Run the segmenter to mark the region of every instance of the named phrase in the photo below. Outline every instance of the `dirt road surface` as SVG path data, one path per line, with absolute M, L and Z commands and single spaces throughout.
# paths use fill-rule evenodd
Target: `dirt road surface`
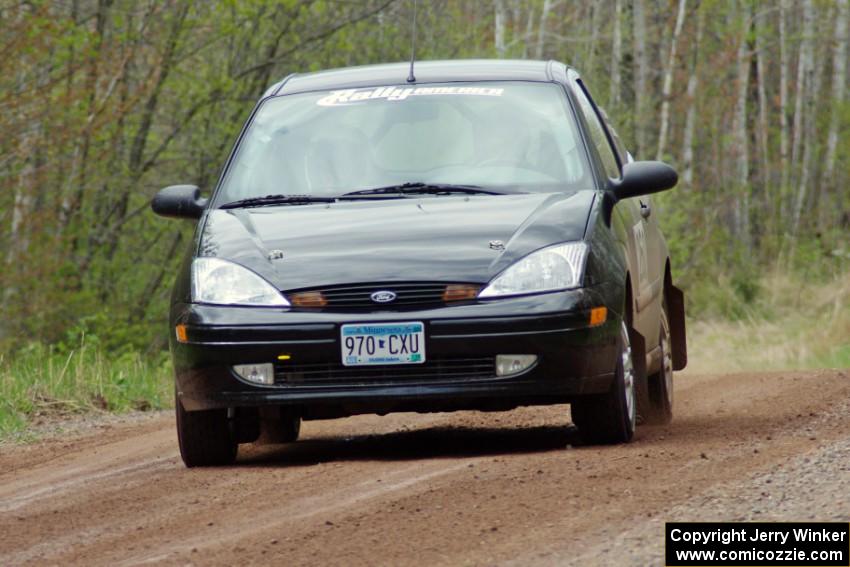
M 850 520 L 850 371 L 822 371 L 676 377 L 676 418 L 671 426 L 641 427 L 630 446 L 582 447 L 565 406 L 520 409 L 509 413 L 401 414 L 304 423 L 300 442 L 286 446 L 242 447 L 235 467 L 201 470 L 184 468 L 178 456 L 172 414 L 26 446 L 0 448 L 0 564 L 123 565 L 163 564 L 392 565 L 661 565 L 665 520 Z

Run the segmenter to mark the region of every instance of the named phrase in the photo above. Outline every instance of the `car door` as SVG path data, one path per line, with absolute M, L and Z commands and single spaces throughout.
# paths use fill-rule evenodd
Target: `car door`
M 658 220 L 658 215 L 653 206 L 652 196 L 646 195 L 629 200 L 636 206 L 641 218 L 640 229 L 636 229 L 642 233 L 645 272 L 641 274 L 646 277 L 642 283 L 640 292 L 636 300 L 638 312 L 643 312 L 648 310 L 653 321 L 657 320 L 657 313 L 661 305 L 660 301 L 664 283 L 664 273 L 667 256 L 667 247 Z M 598 108 L 603 122 L 612 140 L 614 149 L 623 164 L 633 161 L 631 154 L 626 150 L 623 144 L 602 108 Z M 649 337 L 651 344 L 653 337 Z
M 638 204 L 643 226 L 648 281 L 644 284 L 642 293 L 635 298 L 636 308 L 644 329 L 645 345 L 648 352 L 660 344 L 660 334 L 656 330 L 659 326 L 665 293 L 672 292 L 681 298 L 681 292 L 672 290 L 665 291 L 665 282 L 666 266 L 669 256 L 669 250 L 659 223 L 659 212 L 655 210 L 652 196 L 643 196 L 633 200 Z M 673 337 L 681 337 L 681 340 L 675 338 L 679 354 L 674 354 L 675 369 L 684 368 L 686 357 L 683 303 L 680 303 L 681 307 L 678 331 Z M 633 161 L 632 156 L 625 148 L 602 108 L 600 113 L 613 142 L 614 147 L 624 164 Z M 648 354 L 647 364 L 651 372 L 653 365 Z M 656 359 L 654 364 L 660 364 L 660 360 Z
M 647 346 L 652 347 L 656 341 L 658 333 L 657 322 L 658 313 L 646 308 L 651 304 L 652 285 L 657 264 L 649 248 L 656 248 L 652 241 L 655 233 L 647 217 L 642 214 L 641 198 L 646 206 L 648 200 L 644 197 L 621 200 L 615 207 L 612 218 L 612 229 L 624 245 L 627 263 L 631 277 L 633 299 L 632 312 L 632 325 L 647 341 Z M 622 168 L 627 157 L 616 148 L 614 134 L 608 131 L 603 114 L 594 103 L 586 87 L 578 77 L 573 77 L 573 89 L 588 127 L 590 136 L 604 168 L 606 175 L 611 179 L 619 179 L 622 174 Z

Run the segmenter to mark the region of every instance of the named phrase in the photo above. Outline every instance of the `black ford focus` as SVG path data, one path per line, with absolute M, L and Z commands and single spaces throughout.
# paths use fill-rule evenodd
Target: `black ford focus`
M 325 419 L 364 413 L 505 410 L 528 405 L 571 404 L 572 419 L 588 443 L 613 443 L 630 441 L 637 421 L 666 422 L 672 418 L 672 373 L 686 364 L 683 294 L 674 286 L 668 252 L 649 195 L 676 185 L 676 172 L 661 162 L 634 162 L 575 71 L 555 62 L 459 61 L 416 63 L 415 81 L 409 81 L 407 64 L 373 66 L 291 76 L 270 88 L 255 106 L 208 201 L 195 186 L 169 186 L 155 197 L 152 208 L 161 215 L 199 219 L 193 243 L 177 275 L 171 303 L 170 333 L 176 381 L 176 416 L 181 455 L 188 467 L 233 463 L 239 443 L 296 441 L 302 419 Z

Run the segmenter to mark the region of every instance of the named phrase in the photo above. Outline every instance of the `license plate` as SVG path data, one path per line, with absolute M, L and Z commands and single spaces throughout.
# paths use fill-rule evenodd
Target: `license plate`
M 425 362 L 425 343 L 424 324 L 420 322 L 405 322 L 403 323 L 377 324 L 358 324 L 342 325 L 341 332 L 342 361 L 345 366 L 404 364 L 417 364 Z

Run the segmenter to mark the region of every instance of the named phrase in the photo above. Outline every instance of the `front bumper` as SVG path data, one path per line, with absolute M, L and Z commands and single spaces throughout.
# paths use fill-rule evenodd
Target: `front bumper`
M 576 396 L 604 392 L 610 387 L 616 361 L 620 316 L 610 305 L 607 322 L 594 328 L 588 325 L 590 308 L 606 304 L 601 293 L 588 289 L 495 300 L 416 311 L 348 312 L 298 311 L 274 308 L 226 307 L 176 303 L 171 310 L 171 341 L 178 395 L 187 410 L 268 405 L 289 405 L 306 417 L 332 417 L 362 413 L 386 413 L 394 411 L 445 411 L 457 409 L 507 409 L 523 405 L 536 405 L 568 402 Z M 299 363 L 340 362 L 340 325 L 350 323 L 378 323 L 397 321 L 424 321 L 426 336 L 426 359 L 472 356 L 487 357 L 499 354 L 537 354 L 537 364 L 522 374 L 508 377 L 490 376 L 467 381 L 403 380 L 377 384 L 340 380 L 330 384 L 312 384 L 261 386 L 243 381 L 230 370 L 233 364 L 272 362 L 283 352 Z M 174 338 L 174 324 L 186 324 L 189 342 L 181 343 Z

